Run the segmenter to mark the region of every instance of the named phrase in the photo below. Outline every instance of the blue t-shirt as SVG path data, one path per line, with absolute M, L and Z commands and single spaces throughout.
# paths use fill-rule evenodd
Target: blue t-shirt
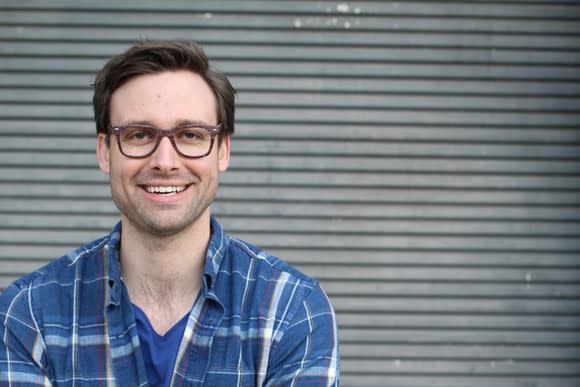
M 144 312 L 137 306 L 133 304 L 140 343 L 150 386 L 157 387 L 169 387 L 176 358 L 187 322 L 189 314 L 187 314 L 170 329 L 164 336 L 160 336 L 153 328 Z

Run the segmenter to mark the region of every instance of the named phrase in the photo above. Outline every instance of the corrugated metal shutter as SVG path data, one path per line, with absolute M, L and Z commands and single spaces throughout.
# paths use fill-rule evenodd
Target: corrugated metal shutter
M 0 286 L 108 230 L 117 219 L 104 178 L 96 168 L 93 125 L 90 104 L 92 75 L 109 56 L 124 49 L 137 38 L 190 38 L 201 42 L 216 65 L 230 75 L 239 92 L 239 109 L 232 170 L 225 175 L 215 212 L 230 232 L 264 247 L 322 280 L 338 311 L 342 346 L 343 386 L 580 386 L 580 9 L 577 1 L 358 2 L 294 1 L 131 2 L 4 0 L 0 6 Z

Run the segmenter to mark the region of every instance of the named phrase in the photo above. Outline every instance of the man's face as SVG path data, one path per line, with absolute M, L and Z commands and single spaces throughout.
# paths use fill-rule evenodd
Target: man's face
M 229 137 L 223 137 L 219 149 L 217 138 L 210 154 L 204 158 L 188 159 L 179 156 L 168 139 L 164 137 L 155 152 L 149 157 L 142 159 L 127 158 L 121 154 L 115 137 L 111 135 L 110 146 L 106 146 L 105 137 L 102 133 L 98 138 L 97 153 L 101 170 L 109 175 L 113 200 L 121 212 L 123 224 L 128 224 L 138 231 L 161 236 L 174 235 L 196 224 L 202 224 L 209 221 L 209 206 L 214 199 L 218 185 L 220 173 L 228 168 L 230 149 Z M 127 82 L 113 93 L 110 106 L 110 120 L 113 127 L 138 123 L 165 129 L 176 127 L 187 122 L 195 122 L 207 125 L 217 125 L 215 96 L 203 79 L 193 72 L 180 71 L 138 76 Z

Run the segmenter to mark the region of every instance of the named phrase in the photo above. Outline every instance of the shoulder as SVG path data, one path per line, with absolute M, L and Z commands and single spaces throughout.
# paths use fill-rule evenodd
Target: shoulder
M 227 252 L 220 268 L 219 277 L 228 276 L 231 280 L 225 282 L 230 289 L 229 294 L 246 294 L 248 299 L 240 300 L 242 304 L 248 306 L 252 305 L 262 312 L 277 314 L 277 317 L 288 323 L 298 315 L 303 313 L 304 308 L 310 308 L 313 312 L 322 310 L 333 313 L 328 298 L 317 280 L 306 274 L 279 258 L 268 253 L 254 245 L 233 237 L 228 237 Z
M 56 259 L 32 272 L 14 281 L 4 290 L 0 296 L 0 313 L 5 313 L 18 307 L 20 302 L 22 307 L 31 308 L 52 303 L 57 296 L 71 288 L 75 279 L 91 270 L 78 270 L 87 264 L 87 258 L 92 257 L 106 244 L 108 237 L 103 237 L 85 245 L 61 257 Z
M 286 273 L 313 286 L 319 283 L 314 279 L 283 260 L 271 254 L 252 244 L 230 236 L 229 238 L 230 242 L 229 245 L 230 253 L 234 255 L 235 259 L 243 259 L 245 264 L 254 264 L 267 271 L 270 270 Z
M 318 286 L 318 282 L 294 267 L 275 256 L 252 244 L 227 234 L 221 227 L 215 218 L 211 220 L 212 234 L 208 248 L 205 273 L 212 277 L 217 277 L 216 283 L 249 286 L 258 286 L 281 282 L 295 284 L 304 289 L 312 289 Z M 237 281 L 231 282 L 224 277 L 230 277 Z
M 250 243 L 241 240 L 234 237 L 229 237 L 229 244 L 228 244 L 230 264 L 241 270 L 251 270 L 255 275 L 259 275 L 268 279 L 278 280 L 282 279 L 295 283 L 304 288 L 313 289 L 319 286 L 318 281 L 290 264 L 279 258 Z

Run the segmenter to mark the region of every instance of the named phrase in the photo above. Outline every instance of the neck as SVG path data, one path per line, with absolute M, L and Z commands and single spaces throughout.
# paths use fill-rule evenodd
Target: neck
M 200 222 L 176 235 L 166 236 L 158 236 L 143 232 L 137 229 L 127 220 L 123 218 L 120 252 L 121 271 L 132 302 L 143 310 L 158 333 L 163 334 L 191 309 L 201 285 L 201 278 L 205 262 L 206 251 L 210 236 L 209 218 L 204 222 Z

